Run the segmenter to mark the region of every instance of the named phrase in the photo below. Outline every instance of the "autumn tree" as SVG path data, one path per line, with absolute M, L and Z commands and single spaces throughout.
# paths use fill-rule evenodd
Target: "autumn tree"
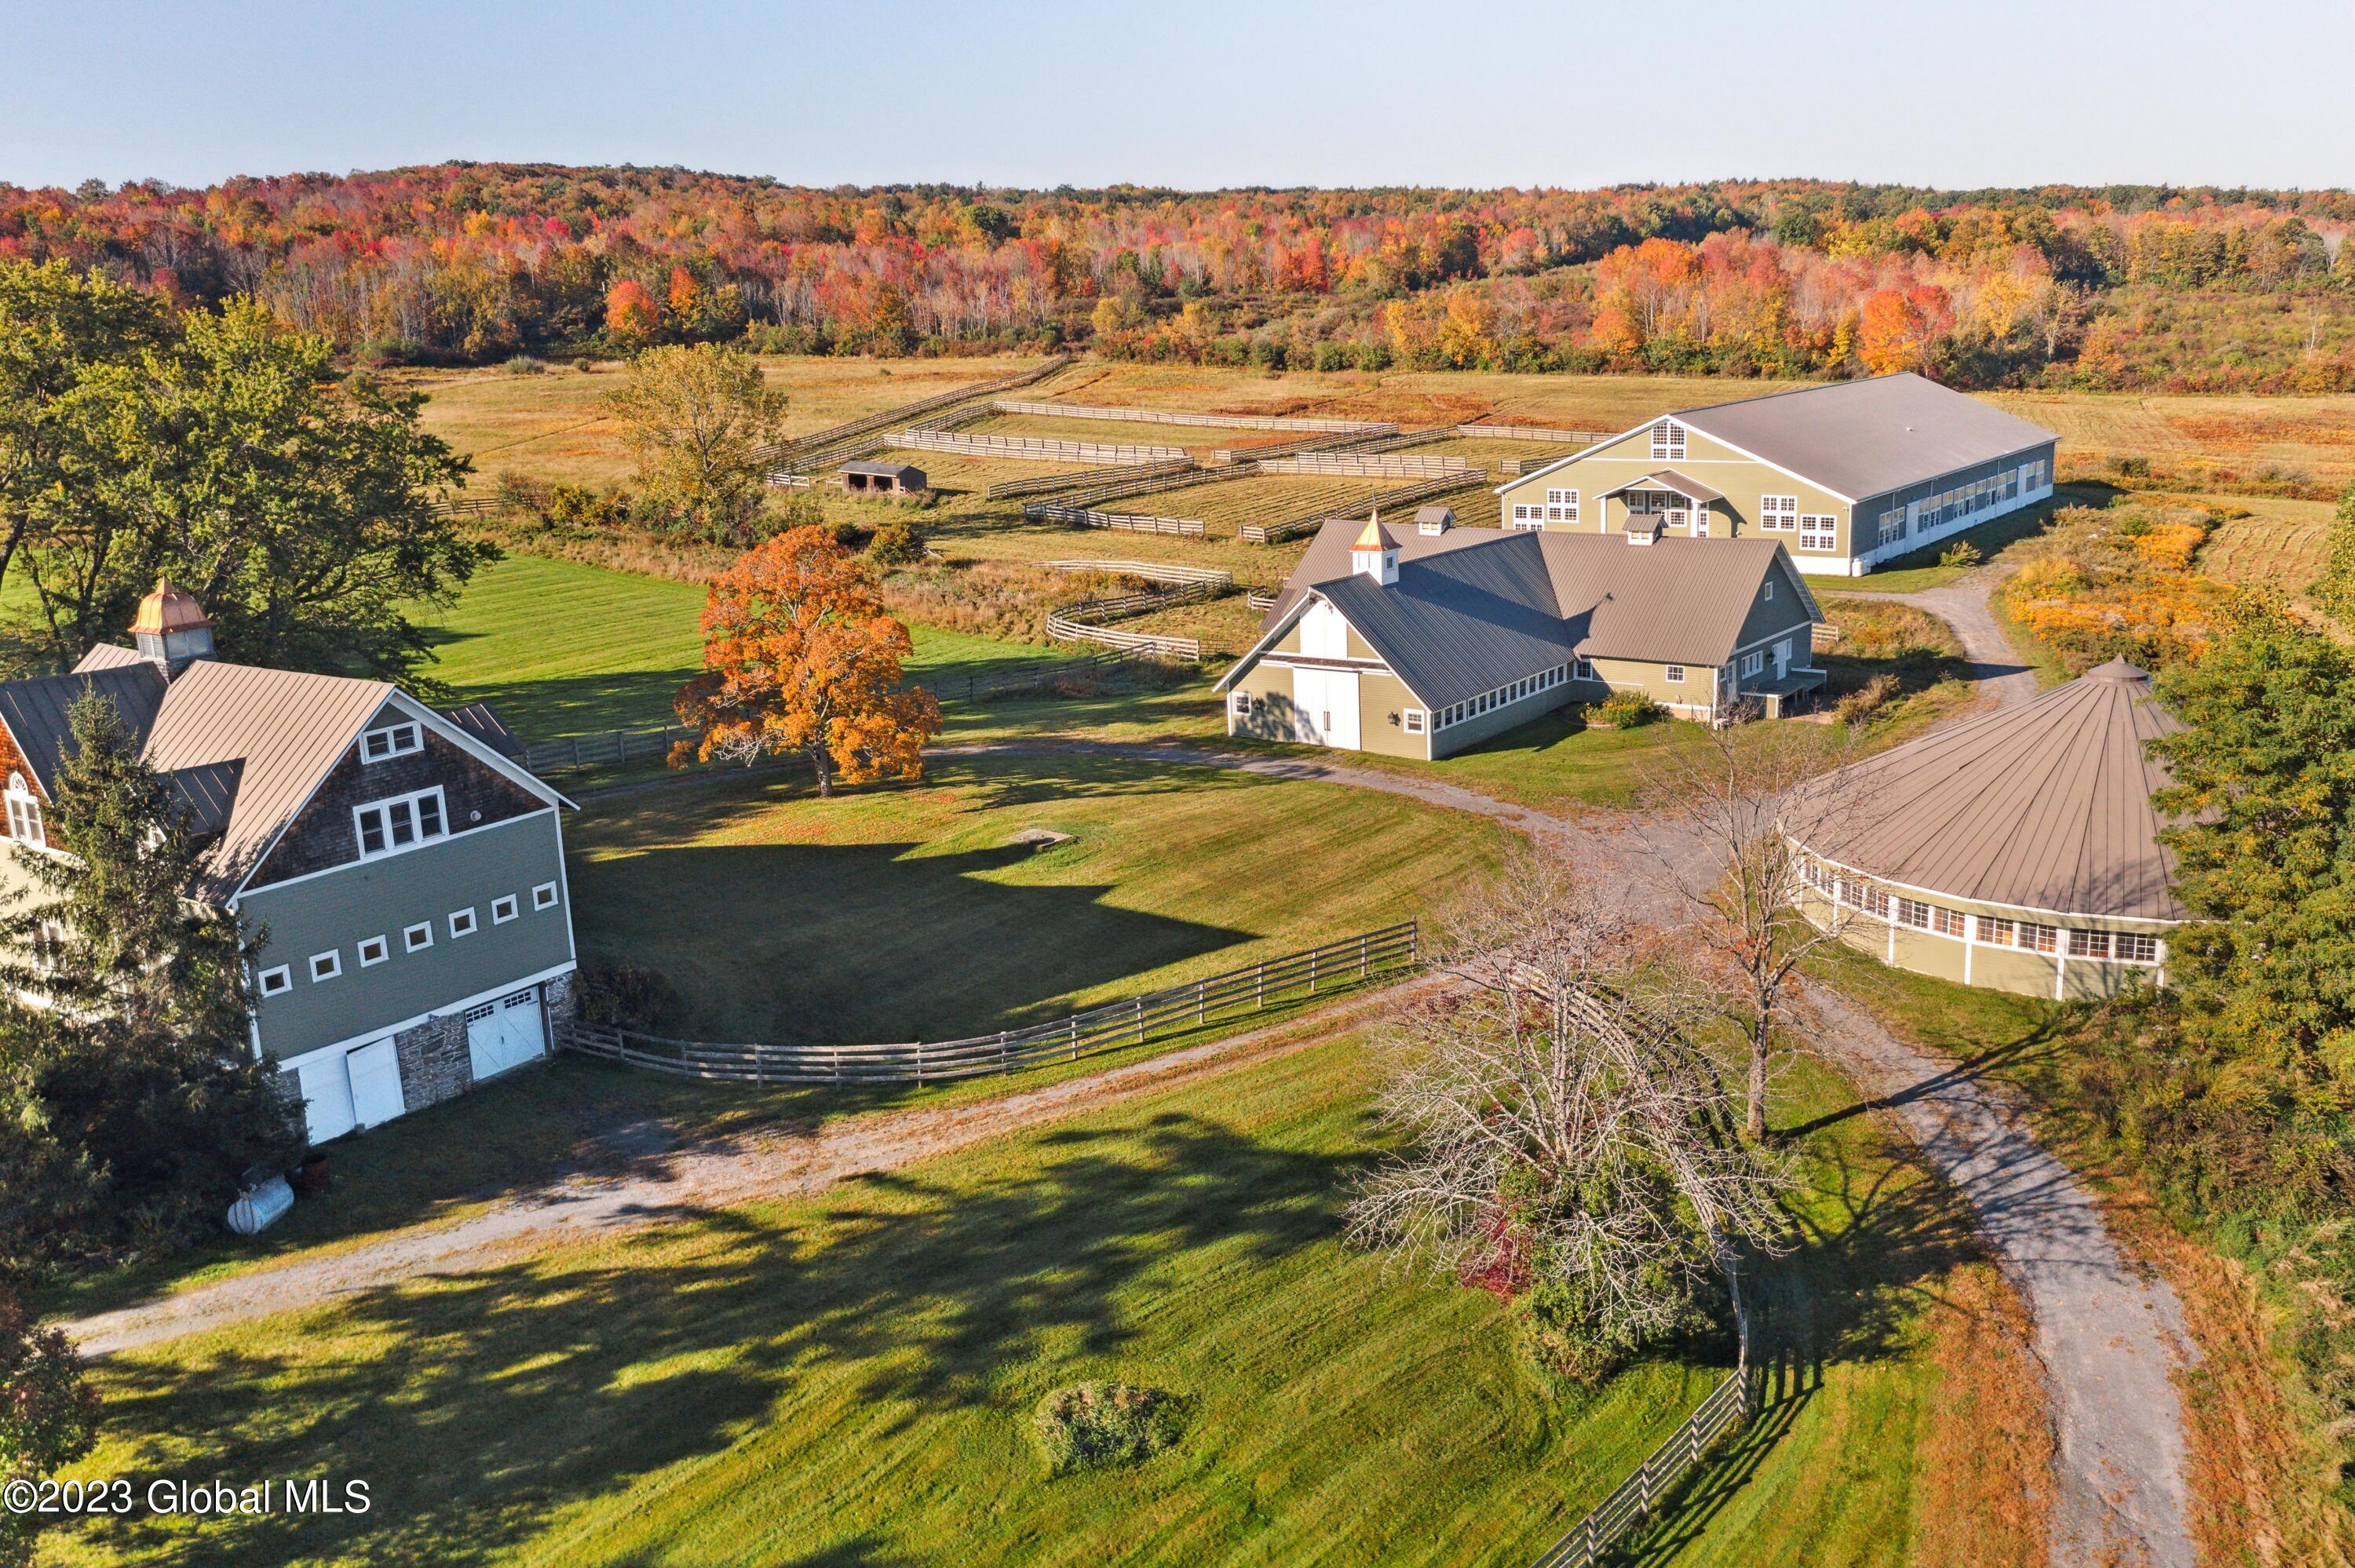
M 10 1291 L 0 1287 L 0 1484 L 13 1490 L 19 1482 L 37 1483 L 86 1454 L 93 1444 L 100 1404 L 79 1357 L 63 1334 L 55 1329 L 40 1329 Z M 53 1516 L 10 1508 L 0 1510 L 0 1568 L 23 1568 L 33 1561 L 37 1535 Z
M 758 535 L 771 460 L 765 452 L 779 438 L 786 408 L 785 394 L 767 388 L 758 362 L 741 350 L 707 343 L 651 348 L 632 360 L 625 385 L 611 397 L 626 444 L 635 458 L 639 487 L 649 504 L 694 536 L 713 543 L 750 544 Z
M 1760 723 L 1701 729 L 1699 740 L 1648 770 L 1646 793 L 1658 804 L 1655 822 L 1646 830 L 1649 847 L 1706 954 L 1714 960 L 1719 1004 L 1746 1043 L 1744 1133 L 1753 1142 L 1764 1139 L 1772 1064 L 1784 1039 L 1806 959 L 1842 934 L 1849 913 L 1836 902 L 1823 906 L 1820 925 L 1799 913 L 1809 863 L 1803 845 L 1821 850 L 1840 841 L 1868 820 L 1869 804 L 1861 790 L 1836 769 L 1845 757 L 1842 742 L 1818 726 Z
M 1641 962 L 1642 932 L 1557 863 L 1529 854 L 1439 918 L 1440 968 L 1453 983 L 1418 995 L 1391 1038 L 1378 1111 L 1404 1146 L 1362 1179 L 1349 1212 L 1349 1237 L 1436 1277 L 1487 1288 L 1512 1304 L 1528 1353 L 1551 1379 L 1591 1385 L 1632 1352 L 1694 1323 L 1711 1279 L 1721 1280 L 1739 1316 L 1742 1253 L 1780 1251 L 1785 1226 L 1777 1204 L 1790 1174 L 1781 1159 L 1741 1139 L 1733 1121 L 1738 1101 L 1686 1029 L 1696 1018 L 1691 1000 L 1662 959 Z
M 902 664 L 912 645 L 906 627 L 887 612 L 868 567 L 822 528 L 809 525 L 778 535 L 748 553 L 712 582 L 703 617 L 706 672 L 682 688 L 674 706 L 698 736 L 674 748 L 674 766 L 693 759 L 751 763 L 767 755 L 799 755 L 811 761 L 821 797 L 832 795 L 835 784 L 922 777 L 922 747 L 942 728 L 938 704 L 922 688 L 902 688 Z
M 661 306 L 650 291 L 634 279 L 618 279 L 607 291 L 604 315 L 605 330 L 618 343 L 629 347 L 650 342 L 661 328 Z
M 2345 624 L 2355 625 L 2355 484 L 2341 492 L 2328 532 L 2325 572 L 2313 586 L 2314 596 Z

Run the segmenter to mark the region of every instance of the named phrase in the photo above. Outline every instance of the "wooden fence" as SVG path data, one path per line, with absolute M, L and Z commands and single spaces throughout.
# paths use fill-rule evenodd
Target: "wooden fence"
M 1088 509 L 1108 501 L 1126 499 L 1249 476 L 1257 471 L 1254 464 L 1224 469 L 1195 469 L 1156 476 L 1124 480 L 1100 484 L 1059 497 L 1063 504 Z
M 1036 502 L 1026 503 L 1023 510 L 1026 520 L 1057 523 L 1068 525 L 1184 537 L 1207 537 L 1204 520 L 1106 512 L 1088 508 Z
M 1485 471 L 1466 459 L 1455 455 L 1367 454 L 1347 451 L 1301 454 L 1289 458 L 1261 461 L 1259 467 L 1263 473 L 1295 475 L 1324 475 L 1351 477 L 1436 477 L 1448 474 L 1473 475 Z
M 1432 498 L 1464 489 L 1482 479 L 1476 472 L 1452 472 L 1374 494 L 1354 508 L 1339 511 L 1326 509 L 1264 524 L 1245 524 L 1238 531 L 1241 541 L 1249 544 L 1268 545 L 1316 531 L 1327 522 L 1341 516 L 1355 520 L 1374 512 L 1399 510 Z
M 1167 584 L 1205 584 L 1231 589 L 1234 580 L 1231 573 L 1225 569 L 1123 559 L 1076 558 L 1050 560 L 1046 565 L 1056 570 L 1122 576 Z
M 1252 590 L 1246 593 L 1246 604 L 1252 609 L 1264 612 L 1274 609 L 1278 601 L 1279 594 L 1256 590 Z
M 436 515 L 453 518 L 476 517 L 496 514 L 506 504 L 496 496 L 452 496 L 436 502 L 432 509 Z
M 1288 457 L 1305 452 L 1351 448 L 1380 436 L 1396 434 L 1396 426 L 1386 430 L 1309 436 L 1293 440 L 1246 447 L 1215 449 L 1212 455 L 1215 462 L 1224 465 L 1250 463 L 1263 460 Z
M 1069 405 L 1041 400 L 998 399 L 993 406 L 996 412 L 1077 419 L 1145 423 L 1200 428 L 1301 431 L 1306 433 L 1379 435 L 1394 432 L 1399 427 L 1382 422 L 1295 417 L 1185 412 L 1121 407 Z
M 1456 429 L 1458 434 L 1465 437 L 1589 445 L 1606 439 L 1610 432 L 1516 426 L 1498 423 L 1476 422 L 1459 425 Z
M 1124 465 L 1191 459 L 1182 447 L 1124 445 L 999 435 L 967 435 L 912 428 L 891 434 L 890 443 L 895 448 L 980 457 L 1007 458 L 1038 461 Z
M 802 437 L 760 449 L 754 455 L 772 466 L 789 466 L 789 460 L 799 458 L 805 462 L 832 447 L 874 434 L 931 412 L 1031 385 L 1072 363 L 1070 355 L 1058 355 L 1029 370 L 986 383 L 950 391 L 822 429 Z
M 984 498 L 991 501 L 1013 499 L 1190 472 L 1196 466 L 1190 459 L 1103 467 L 1010 481 L 988 486 Z
M 1222 1019 L 1415 968 L 1419 961 L 1417 924 L 1412 920 L 1185 984 L 1085 1010 L 1050 1022 L 947 1042 L 826 1046 L 706 1043 L 675 1039 L 614 1027 L 559 1022 L 555 1032 L 557 1047 L 678 1076 L 751 1083 L 924 1083 L 993 1075 L 1146 1044 L 1154 1036 L 1190 1033 Z
M 1146 616 L 1175 606 L 1206 601 L 1232 591 L 1231 577 L 1225 583 L 1196 582 L 1150 591 L 1082 600 L 1051 611 L 1046 623 L 1049 635 L 1058 640 L 1082 641 L 1166 657 L 1198 661 L 1202 655 L 1202 645 L 1198 638 L 1122 630 L 1115 623 Z
M 634 730 L 615 730 L 526 745 L 523 760 L 527 769 L 539 774 L 626 762 L 632 758 L 666 754 L 675 741 L 693 737 L 698 732 L 681 726 Z
M 1721 1436 L 1746 1425 L 1748 1415 L 1747 1372 L 1740 1369 L 1718 1385 L 1668 1438 L 1611 1494 L 1539 1559 L 1534 1568 L 1592 1568 L 1640 1522 Z

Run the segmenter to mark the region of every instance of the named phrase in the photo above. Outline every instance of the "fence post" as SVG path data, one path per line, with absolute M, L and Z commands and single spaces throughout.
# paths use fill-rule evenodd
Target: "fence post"
M 570 740 L 570 748 L 571 765 L 576 768 L 581 767 L 580 737 L 576 736 Z
M 1370 973 L 1369 958 L 1369 938 L 1362 934 L 1359 939 L 1360 950 L 1360 975 L 1361 980 L 1369 977 Z
M 1001 1030 L 998 1040 L 1001 1071 L 1005 1070 L 1007 1059 L 1009 1038 L 1007 1031 Z
M 1070 1059 L 1075 1061 L 1079 1054 L 1079 1034 L 1078 1015 L 1072 1014 L 1069 1022 Z
M 1308 974 L 1307 990 L 1313 995 L 1316 987 L 1317 975 L 1318 949 L 1313 948 L 1308 954 Z
M 1256 1008 L 1263 1011 L 1266 1005 L 1265 990 L 1265 974 L 1266 965 L 1263 959 L 1256 965 Z
M 1197 1018 L 1198 1027 L 1207 1023 L 1206 994 L 1207 981 L 1197 981 Z
M 1144 999 L 1141 995 L 1135 1001 L 1136 1044 L 1143 1044 L 1146 1038 L 1146 1031 Z

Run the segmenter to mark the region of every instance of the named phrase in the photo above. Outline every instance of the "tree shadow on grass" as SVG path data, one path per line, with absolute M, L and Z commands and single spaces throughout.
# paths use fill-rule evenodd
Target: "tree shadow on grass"
M 980 1182 L 905 1172 L 859 1181 L 819 1215 L 754 1211 L 677 1213 L 680 1224 L 598 1246 L 367 1293 L 228 1347 L 183 1346 L 167 1361 L 133 1356 L 110 1367 L 110 1409 L 129 1446 L 121 1474 L 365 1478 L 377 1499 L 368 1516 L 218 1518 L 196 1529 L 143 1515 L 91 1527 L 98 1548 L 172 1561 L 261 1563 L 330 1555 L 362 1563 L 488 1563 L 537 1538 L 566 1510 L 623 1491 L 666 1467 L 709 1458 L 788 1422 L 782 1450 L 759 1473 L 783 1476 L 742 1508 L 805 1563 L 895 1563 L 893 1510 L 917 1501 L 868 1494 L 865 1517 L 844 1517 L 822 1498 L 843 1479 L 827 1459 L 858 1460 L 958 1413 L 992 1412 L 1018 1424 L 1051 1375 L 1030 1357 L 1114 1359 L 1136 1335 L 1129 1308 L 1150 1308 L 1156 1281 L 1188 1250 L 1215 1246 L 1244 1267 L 1263 1266 L 1337 1233 L 1340 1183 L 1358 1158 L 1276 1147 L 1194 1116 L 1165 1112 L 1125 1129 L 1054 1131 L 1039 1162 Z M 652 1506 L 613 1518 L 614 1560 L 650 1561 L 705 1510 Z

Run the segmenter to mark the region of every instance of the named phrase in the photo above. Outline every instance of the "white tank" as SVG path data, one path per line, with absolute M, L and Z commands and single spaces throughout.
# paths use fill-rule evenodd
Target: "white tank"
M 227 1218 L 229 1226 L 237 1234 L 250 1236 L 259 1234 L 284 1214 L 293 1205 L 294 1199 L 291 1188 L 282 1175 L 275 1175 L 244 1191 L 229 1208 Z

